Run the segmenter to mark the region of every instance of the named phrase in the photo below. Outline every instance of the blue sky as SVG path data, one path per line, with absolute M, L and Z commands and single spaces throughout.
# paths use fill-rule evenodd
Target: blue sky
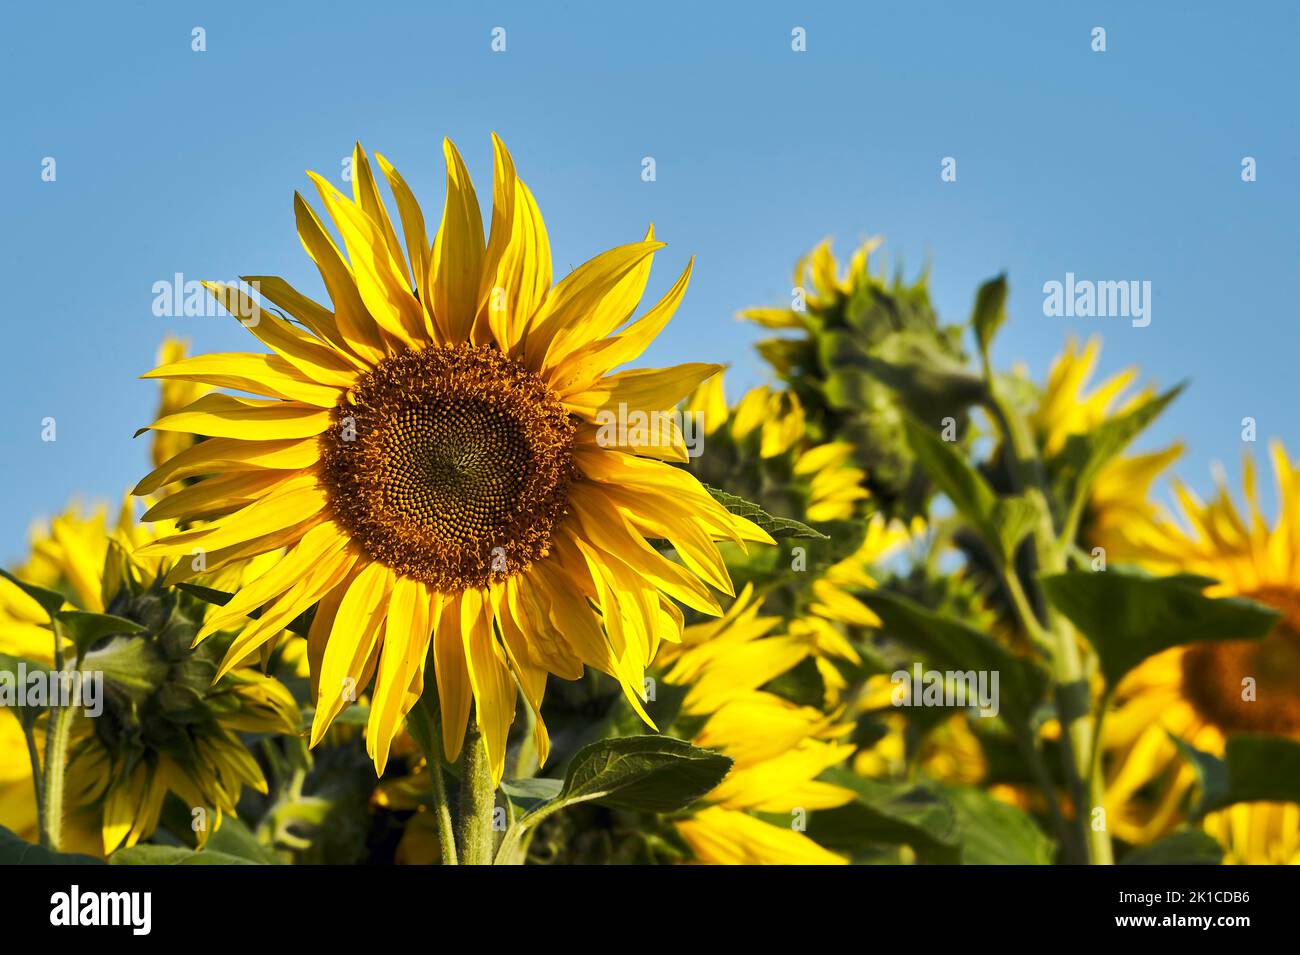
M 639 238 L 650 220 L 670 246 L 659 256 L 650 294 L 665 290 L 692 253 L 698 265 L 684 306 L 644 363 L 714 360 L 732 363 L 733 392 L 764 377 L 750 346 L 762 332 L 732 319 L 739 307 L 788 301 L 792 261 L 825 235 L 842 251 L 878 232 L 910 273 L 930 261 L 933 294 L 946 321 L 965 320 L 978 282 L 1005 269 L 1011 281 L 1011 318 L 995 349 L 1000 365 L 1023 359 L 1039 379 L 1068 335 L 1104 334 L 1103 372 L 1135 363 L 1161 385 L 1190 377 L 1192 386 L 1149 436 L 1148 446 L 1185 436 L 1190 450 L 1177 472 L 1206 489 L 1213 459 L 1238 469 L 1241 418 L 1256 417 L 1261 441 L 1280 436 L 1298 453 L 1294 271 L 1300 208 L 1295 41 L 1300 23 L 1294 4 L 790 3 L 463 3 L 301 4 L 145 2 L 128 5 L 24 3 L 8 13 L 0 71 L 5 136 L 0 155 L 0 266 L 5 292 L 0 558 L 20 557 L 31 519 L 59 511 L 70 497 L 116 498 L 147 469 L 147 439 L 130 437 L 151 416 L 156 386 L 140 380 L 165 332 L 186 336 L 197 350 L 257 350 L 233 318 L 158 318 L 151 311 L 154 281 L 279 273 L 321 299 L 324 292 L 293 231 L 292 191 L 309 192 L 308 167 L 336 179 L 355 138 L 393 159 L 437 222 L 442 194 L 441 137 L 458 143 L 485 198 L 490 194 L 490 130 L 504 137 L 547 218 L 558 274 L 610 246 Z M 1133 329 L 1125 319 L 1044 317 L 1042 285 L 1069 272 L 1088 279 L 1151 281 L 1151 325 Z M 1258 182 L 1241 182 L 1241 157 L 1257 158 Z M 958 181 L 940 182 L 942 157 L 958 159 Z M 1090 50 L 1092 27 L 1107 29 L 1107 52 Z M 656 158 L 657 182 L 641 181 L 642 157 Z M 491 29 L 506 28 L 506 52 L 491 52 Z M 191 51 L 193 27 L 206 29 L 207 52 Z M 806 29 L 807 52 L 791 51 L 793 27 Z M 57 441 L 41 441 L 43 418 L 57 419 Z M 40 179 L 45 156 L 57 160 L 57 181 Z

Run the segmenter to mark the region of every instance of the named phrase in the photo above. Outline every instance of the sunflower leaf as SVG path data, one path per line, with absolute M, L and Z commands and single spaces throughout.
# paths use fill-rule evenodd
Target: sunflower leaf
M 261 843 L 244 822 L 236 817 L 227 815 L 218 829 L 211 834 L 203 851 L 207 853 L 216 853 L 251 863 L 275 865 L 282 864 L 282 861 L 270 847 Z
M 523 778 L 515 780 L 503 780 L 500 787 L 511 803 L 525 812 L 531 811 L 553 800 L 560 794 L 563 784 L 560 779 L 540 778 Z
M 1053 463 L 1058 487 L 1064 491 L 1063 497 L 1072 502 L 1072 508 L 1077 508 L 1085 498 L 1101 470 L 1130 444 L 1138 434 L 1145 430 L 1182 391 L 1185 386 L 1180 384 L 1129 412 L 1109 419 L 1089 433 L 1071 435 Z
M 1215 839 L 1199 829 L 1182 829 L 1152 843 L 1135 849 L 1121 860 L 1121 864 L 1130 865 L 1218 865 L 1222 862 L 1223 850 Z
M 939 784 L 940 790 L 956 813 L 960 838 L 962 863 L 970 865 L 1006 864 L 1011 865 L 1047 865 L 1053 861 L 1054 843 L 1041 830 L 1030 816 L 1016 807 L 995 798 L 985 790 L 972 786 Z
M 732 759 L 713 751 L 697 748 L 682 740 L 668 737 L 646 735 L 601 740 L 583 747 L 569 764 L 563 784 L 553 803 L 568 804 L 588 801 L 615 808 L 664 813 L 680 810 L 701 798 L 721 782 L 731 767 Z
M 844 769 L 833 769 L 821 775 L 822 780 L 851 790 L 858 795 L 854 801 L 835 808 L 817 810 L 808 816 L 806 834 L 821 846 L 836 852 L 858 852 L 872 847 L 906 845 L 912 847 L 921 863 L 954 864 L 960 861 L 958 820 L 951 804 L 929 785 L 866 779 Z
M 195 851 L 184 847 L 142 844 L 116 850 L 109 859 L 110 865 L 254 865 L 258 863 L 226 853 L 206 850 Z
M 65 599 L 62 595 L 52 590 L 22 581 L 4 569 L 0 568 L 0 576 L 9 581 L 38 603 L 46 613 L 52 616 L 63 606 Z
M 1076 571 L 1040 577 L 1047 597 L 1089 640 L 1100 657 L 1101 668 L 1109 686 L 1115 687 L 1123 676 L 1147 658 L 1171 647 L 1202 641 L 1262 638 L 1270 631 L 1280 615 L 1263 604 L 1237 597 L 1211 598 L 1201 593 L 1202 581 L 1180 577 L 1158 578 L 1111 569 L 1102 572 Z
M 905 420 L 907 438 L 913 453 L 933 483 L 946 495 L 963 518 L 1004 563 L 1010 561 L 1020 543 L 1040 519 L 1040 512 L 1032 502 L 1021 496 L 999 497 L 981 474 L 970 465 L 953 444 L 936 435 L 932 429 L 910 417 Z
M 997 676 L 994 698 L 1001 713 L 1011 719 L 1027 723 L 1044 694 L 1047 682 L 1046 672 L 1031 659 L 1012 654 L 988 635 L 954 618 L 928 609 L 904 597 L 877 590 L 864 592 L 860 597 L 881 619 L 884 633 L 921 653 L 927 665 L 945 670 L 982 672 Z
M 1008 290 L 1005 273 L 984 283 L 978 291 L 971 321 L 981 353 L 987 357 L 991 342 L 1006 318 L 1006 302 Z
M 78 656 L 84 655 L 97 642 L 106 636 L 127 635 L 142 632 L 145 628 L 138 623 L 118 616 L 76 610 L 58 611 L 57 617 L 68 636 L 73 640 Z
M 775 538 L 786 538 L 827 539 L 826 535 L 799 521 L 771 515 L 758 505 L 745 499 L 705 484 L 704 487 L 715 500 L 732 513 L 749 520 Z
M 1211 812 L 1242 802 L 1283 802 L 1300 803 L 1300 742 L 1284 737 L 1262 734 L 1241 734 L 1228 737 L 1224 758 L 1194 748 L 1184 740 L 1174 738 L 1180 749 L 1196 771 L 1201 797 L 1191 814 L 1196 820 Z
M 28 659 L 0 653 L 0 673 L 9 674 L 9 680 L 16 693 L 21 692 L 20 688 L 32 673 L 39 673 L 47 675 L 51 672 L 51 668 L 42 663 Z M 47 708 L 42 705 L 38 706 L 32 705 L 18 706 L 16 700 L 11 701 L 0 698 L 0 705 L 14 708 L 14 712 L 25 726 L 29 726 Z
M 0 865 L 102 865 L 102 860 L 92 856 L 80 854 L 55 852 L 27 842 L 7 828 L 0 826 Z

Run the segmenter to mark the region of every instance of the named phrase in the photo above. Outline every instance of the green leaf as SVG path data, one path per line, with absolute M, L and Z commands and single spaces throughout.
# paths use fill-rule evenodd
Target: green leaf
M 989 348 L 994 337 L 1006 318 L 1006 302 L 1008 291 L 1005 273 L 981 285 L 978 291 L 971 322 L 973 326 L 981 353 L 987 356 Z
M 1227 767 L 1223 760 L 1207 752 L 1198 749 L 1176 735 L 1170 735 L 1177 747 L 1193 768 L 1199 793 L 1198 807 L 1216 804 L 1226 796 L 1229 786 Z
M 11 673 L 16 682 L 20 665 L 24 667 L 27 674 L 35 672 L 46 674 L 50 672 L 51 668 L 40 662 L 0 652 L 0 671 Z
M 63 595 L 48 589 L 22 581 L 0 567 L 0 576 L 8 580 L 37 602 L 48 615 L 52 616 L 63 606 L 65 599 Z
M 953 443 L 945 441 L 932 429 L 909 417 L 905 422 L 907 437 L 913 453 L 927 475 L 950 500 L 961 515 L 1004 562 L 1010 561 L 1021 540 L 1031 531 L 1040 518 L 1038 509 L 1023 497 L 998 497 L 983 477 L 967 461 Z
M 55 852 L 27 842 L 7 828 L 0 826 L 0 865 L 101 865 L 103 860 L 88 855 Z
M 547 778 L 525 778 L 516 780 L 503 780 L 500 787 L 510 801 L 525 812 L 529 812 L 555 799 L 561 792 L 563 785 L 562 780 Z
M 962 863 L 970 865 L 1047 865 L 1053 861 L 1055 843 L 1045 835 L 1031 817 L 1021 810 L 992 796 L 986 791 L 973 786 L 941 785 L 940 790 L 956 812 Z
M 3 653 L 0 653 L 0 672 L 9 674 L 16 695 L 20 690 L 21 685 L 33 672 L 48 675 L 52 669 L 40 662 Z M 27 730 L 48 707 L 36 705 L 17 706 L 18 700 L 14 699 L 13 712 Z
M 986 634 L 956 619 L 928 609 L 902 596 L 876 590 L 864 592 L 860 597 L 881 619 L 884 632 L 900 642 L 921 652 L 929 666 L 944 670 L 997 672 L 998 676 L 998 700 L 1001 713 L 1011 719 L 1027 722 L 1043 695 L 1047 682 L 1047 673 L 1031 659 L 1014 655 Z
M 960 860 L 957 816 L 949 802 L 927 785 L 907 782 L 890 782 L 866 779 L 842 768 L 822 773 L 821 780 L 853 790 L 858 796 L 853 802 L 835 808 L 818 810 L 809 814 L 806 835 L 829 850 L 857 853 L 871 846 L 907 845 L 913 848 L 919 860 L 926 863 L 955 864 Z
M 1201 794 L 1193 813 L 1193 818 L 1199 818 L 1210 812 L 1241 802 L 1287 802 L 1300 803 L 1300 742 L 1284 737 L 1261 734 L 1243 734 L 1228 737 L 1224 759 L 1194 748 L 1183 740 L 1175 740 L 1196 771 Z
M 775 538 L 793 538 L 828 539 L 826 535 L 796 520 L 771 515 L 758 505 L 745 499 L 705 484 L 704 487 L 714 499 L 724 506 L 728 511 L 751 521 Z
M 1200 592 L 1201 581 L 1179 577 L 1157 578 L 1112 569 L 1100 572 L 1076 571 L 1040 577 L 1048 598 L 1089 640 L 1100 657 L 1102 671 L 1111 687 L 1143 660 L 1170 647 L 1203 641 L 1262 638 L 1270 631 L 1280 614 L 1260 604 L 1241 598 L 1209 598 Z
M 254 834 L 239 818 L 227 815 L 223 819 L 220 827 L 210 836 L 202 853 L 215 853 L 228 856 L 251 863 L 273 865 L 283 864 L 283 860 L 268 846 L 260 842 Z
M 1148 845 L 1137 848 L 1127 854 L 1120 863 L 1127 865 L 1217 865 L 1222 863 L 1223 850 L 1215 839 L 1199 829 L 1182 829 Z
M 570 763 L 555 801 L 564 804 L 592 801 L 611 807 L 658 813 L 674 812 L 689 806 L 719 784 L 731 768 L 732 760 L 718 753 L 694 747 L 685 741 L 669 737 L 646 735 L 601 740 L 583 747 Z
M 96 642 L 105 637 L 113 635 L 129 635 L 142 632 L 146 629 L 136 622 L 118 616 L 75 610 L 57 612 L 57 617 L 67 634 L 73 641 L 76 647 L 78 656 L 85 654 Z
M 1129 412 L 1109 419 L 1090 432 L 1070 436 L 1055 461 L 1060 480 L 1064 481 L 1070 500 L 1076 503 L 1084 499 L 1102 468 L 1129 445 L 1186 387 L 1180 384 Z
M 249 860 L 225 853 L 207 850 L 196 851 L 183 847 L 146 844 L 140 844 L 118 850 L 111 855 L 109 861 L 110 865 L 249 865 L 258 864 Z

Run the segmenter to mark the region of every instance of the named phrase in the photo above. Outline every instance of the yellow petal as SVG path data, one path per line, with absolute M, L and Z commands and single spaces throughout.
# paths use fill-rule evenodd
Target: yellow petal
M 458 343 L 468 340 L 478 311 L 478 298 L 485 248 L 481 213 L 470 177 L 462 159 L 450 140 L 443 140 L 447 169 L 447 188 L 443 219 L 434 241 L 426 300 L 432 303 L 436 323 L 447 341 Z

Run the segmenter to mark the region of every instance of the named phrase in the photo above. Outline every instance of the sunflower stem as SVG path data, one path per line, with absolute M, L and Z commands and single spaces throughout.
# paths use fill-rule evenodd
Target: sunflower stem
M 470 719 L 461 757 L 461 786 L 459 804 L 459 841 L 462 863 L 468 865 L 492 865 L 494 851 L 493 814 L 495 803 L 495 790 L 485 748 L 476 720 Z
M 440 844 L 442 865 L 458 865 L 457 849 L 443 769 L 441 730 L 439 714 L 430 714 L 431 731 L 429 749 L 426 760 L 432 781 L 435 800 L 435 810 Z
M 60 707 L 51 700 L 47 727 L 43 776 L 43 792 L 38 813 L 41 827 L 41 845 L 53 851 L 59 851 L 62 839 L 64 781 L 71 725 L 76 705 L 71 703 Z M 53 634 L 55 671 L 62 672 L 64 664 L 63 644 L 64 636 L 63 629 L 57 615 L 51 615 L 51 626 Z
M 25 711 L 19 717 L 22 727 L 27 747 L 30 764 L 38 818 L 38 834 L 44 846 L 46 829 L 44 818 L 45 807 L 44 798 L 44 778 L 40 755 L 35 736 L 34 719 L 29 719 Z
M 443 768 L 444 764 L 442 742 L 441 714 L 435 685 L 428 687 L 407 716 L 408 728 L 423 753 L 432 784 L 434 799 L 433 809 L 435 816 L 440 846 L 441 861 L 443 865 L 458 865 L 459 861 L 452 817 Z
M 76 705 L 69 704 L 64 706 L 52 706 L 47 730 L 44 775 L 44 797 L 40 816 L 43 824 L 42 845 L 53 851 L 58 851 L 61 845 L 62 833 L 65 773 L 70 732 Z

